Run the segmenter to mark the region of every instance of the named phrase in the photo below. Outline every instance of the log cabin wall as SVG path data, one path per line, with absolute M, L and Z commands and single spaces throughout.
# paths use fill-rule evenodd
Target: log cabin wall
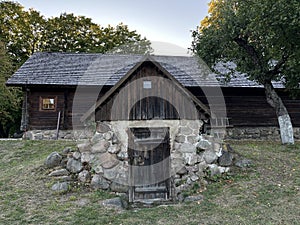
M 40 129 L 56 129 L 57 120 L 59 111 L 61 111 L 63 117 L 65 105 L 65 94 L 63 89 L 40 89 L 30 88 L 30 90 L 28 93 L 28 106 L 29 124 L 28 123 L 29 130 Z M 55 109 L 51 110 L 41 110 L 41 98 L 55 98 Z
M 81 88 L 80 95 L 76 95 L 76 108 L 73 104 L 76 88 L 72 87 L 47 87 L 43 88 L 35 87 L 29 87 L 27 111 L 29 119 L 28 122 L 28 126 L 29 130 L 49 130 L 56 129 L 59 110 L 61 113 L 60 128 L 65 130 L 72 129 L 73 125 L 73 121 L 79 121 L 80 117 L 95 103 L 95 95 L 99 95 L 97 99 L 101 97 L 110 87 L 106 87 L 102 88 L 98 87 L 87 87 Z M 55 103 L 55 110 L 41 110 L 41 98 L 54 98 L 56 102 Z
M 61 110 L 61 122 L 60 129 L 72 129 L 72 120 L 79 120 L 83 113 L 89 108 L 90 104 L 88 99 L 93 95 L 95 90 L 89 86 L 84 93 L 79 99 L 81 112 L 74 113 L 72 111 L 75 88 L 65 88 L 61 87 L 57 88 L 43 88 L 31 87 L 28 93 L 28 106 L 29 130 L 45 130 L 56 129 L 58 113 Z M 267 103 L 263 89 L 257 88 L 222 88 L 226 104 L 227 114 L 231 125 L 235 127 L 277 127 L 278 124 L 274 109 Z M 294 127 L 300 127 L 300 99 L 291 99 L 287 93 L 280 91 L 280 94 L 290 114 Z M 56 110 L 50 111 L 40 111 L 40 96 L 49 97 L 53 97 L 57 96 L 57 103 Z M 110 108 L 114 99 L 110 98 L 96 113 L 96 120 L 103 121 L 111 119 Z M 158 108 L 167 110 L 157 114 L 167 119 L 176 118 L 177 115 L 175 111 L 169 104 L 165 102 L 163 107 L 152 107 L 152 109 Z M 208 105 L 206 98 L 200 88 L 188 88 L 199 100 Z M 128 101 L 123 103 L 118 115 L 113 115 L 117 118 L 120 114 L 120 119 L 128 119 Z M 143 117 L 144 114 L 134 113 L 131 119 L 151 119 L 151 113 Z M 153 74 L 155 70 L 145 67 L 136 72 L 142 76 L 146 70 Z M 143 104 L 146 109 L 154 99 L 145 99 Z M 105 94 L 111 87 L 104 87 L 99 95 L 99 98 Z M 134 107 L 135 112 L 143 112 Z M 183 101 L 178 98 L 174 101 Z M 157 104 L 163 103 L 158 101 Z M 153 116 L 157 115 L 154 112 Z M 137 90 L 131 90 L 135 92 Z
M 229 118 L 230 124 L 235 127 L 263 127 L 278 126 L 277 118 L 274 109 L 267 103 L 265 95 L 263 88 L 231 88 L 222 88 L 223 95 L 225 100 L 227 113 L 227 117 Z M 292 99 L 289 94 L 281 90 L 277 90 L 289 112 L 292 120 L 293 126 L 300 127 L 300 98 L 296 99 Z M 204 103 L 208 105 L 207 100 L 200 88 L 190 88 L 190 91 L 200 100 Z

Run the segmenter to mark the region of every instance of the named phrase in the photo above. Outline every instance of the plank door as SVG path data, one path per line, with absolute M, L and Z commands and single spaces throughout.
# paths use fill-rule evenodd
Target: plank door
M 169 128 L 131 128 L 131 135 L 129 135 L 129 146 L 128 150 L 130 170 L 129 171 L 130 186 L 129 199 L 132 202 L 141 200 L 158 199 L 169 199 L 170 195 L 170 151 Z

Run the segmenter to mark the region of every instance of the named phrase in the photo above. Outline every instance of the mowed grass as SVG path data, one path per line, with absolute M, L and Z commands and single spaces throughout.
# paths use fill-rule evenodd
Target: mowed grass
M 84 186 L 77 186 L 67 193 L 55 193 L 51 191 L 51 186 L 57 181 L 47 176 L 49 171 L 42 166 L 47 155 L 54 151 L 61 152 L 63 148 L 68 146 L 75 147 L 76 143 L 68 141 L 0 141 L 0 224 L 89 224 L 174 224 L 279 224 L 300 224 L 300 142 L 293 146 L 285 146 L 275 142 L 249 141 L 229 142 L 234 150 L 244 157 L 253 161 L 253 165 L 246 169 L 237 169 L 225 176 L 217 178 L 200 194 L 204 195 L 204 200 L 200 202 L 184 203 L 148 208 L 125 210 L 106 209 L 100 204 L 101 200 L 114 196 L 113 193 L 92 190 Z

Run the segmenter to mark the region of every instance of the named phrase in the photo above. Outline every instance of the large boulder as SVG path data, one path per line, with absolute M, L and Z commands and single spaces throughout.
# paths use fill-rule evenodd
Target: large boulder
M 102 153 L 106 152 L 108 148 L 110 145 L 110 143 L 109 142 L 105 140 L 102 140 L 92 146 L 91 151 L 93 154 L 98 153 Z
M 86 183 L 90 181 L 91 176 L 89 171 L 85 170 L 81 171 L 78 175 L 78 180 L 84 183 Z
M 52 153 L 47 157 L 45 162 L 45 166 L 49 168 L 53 168 L 60 165 L 62 158 L 62 157 L 59 153 L 55 152 Z
M 223 153 L 218 160 L 219 165 L 222 166 L 231 166 L 233 162 L 233 154 L 232 154 L 229 152 L 223 152 Z
M 180 144 L 179 151 L 183 153 L 196 153 L 196 147 L 194 145 L 187 143 L 182 143 L 184 144 Z
M 197 146 L 196 146 L 199 151 L 203 150 L 207 150 L 212 148 L 212 146 L 211 142 L 207 141 L 209 140 L 202 139 L 198 142 Z
M 219 169 L 218 165 L 214 164 L 210 165 L 209 166 L 210 176 L 212 177 L 216 175 L 220 175 L 221 173 L 220 169 Z
M 194 153 L 183 153 L 182 155 L 184 159 L 185 163 L 185 164 L 190 165 L 195 165 L 196 163 L 200 162 L 200 159 L 199 155 L 198 155 Z
M 65 169 L 59 169 L 61 170 L 56 170 L 50 173 L 48 176 L 55 177 L 64 176 L 68 176 L 69 175 L 69 171 Z
M 204 196 L 202 195 L 197 195 L 193 196 L 189 196 L 184 199 L 184 202 L 199 202 L 204 200 Z
M 82 163 L 79 161 L 72 158 L 70 158 L 67 163 L 67 170 L 71 172 L 72 173 L 79 173 L 83 168 Z
M 106 190 L 108 189 L 110 185 L 108 181 L 101 176 L 102 175 L 95 174 L 92 178 L 91 183 L 91 187 L 95 189 L 101 189 Z
M 123 208 L 123 204 L 122 200 L 118 197 L 114 198 L 101 201 L 101 205 L 105 207 L 106 208 L 111 209 L 122 210 Z
M 103 169 L 103 177 L 109 180 L 115 180 L 119 174 L 120 172 L 120 167 L 119 165 L 115 167 L 110 169 Z
M 208 150 L 209 151 L 205 151 L 203 155 L 203 157 L 205 161 L 207 164 L 211 164 L 215 162 L 218 158 L 218 157 L 214 151 Z
M 253 162 L 251 160 L 247 159 L 240 159 L 241 160 L 237 160 L 235 163 L 235 166 L 242 168 L 244 168 L 249 167 L 253 165 Z
M 89 142 L 82 142 L 84 143 L 79 143 L 77 146 L 79 151 L 82 153 L 82 152 L 86 152 L 90 151 L 90 149 L 91 147 Z
M 183 135 L 177 135 L 175 139 L 176 142 L 181 143 L 185 143 L 186 139 L 187 138 Z
M 69 183 L 67 182 L 59 182 L 55 184 L 54 184 L 51 189 L 56 192 L 65 192 L 69 190 Z
M 123 184 L 121 184 L 117 182 L 112 182 L 112 184 L 110 186 L 111 191 L 122 193 L 126 193 L 128 190 L 128 186 Z
M 92 137 L 91 141 L 92 143 L 96 143 L 102 140 L 103 138 L 103 134 L 96 132 L 94 136 Z
M 94 155 L 89 153 L 90 152 L 85 152 L 81 154 L 81 162 L 84 163 L 89 163 L 94 159 Z
M 80 160 L 81 156 L 81 153 L 79 151 L 75 151 L 72 156 L 73 156 L 74 159 L 79 160 Z
M 97 132 L 100 133 L 105 133 L 111 130 L 109 126 L 107 124 L 100 122 L 98 122 L 96 128 Z
M 182 168 L 177 171 L 176 171 L 178 175 L 182 175 L 180 176 L 187 174 L 188 172 L 188 171 L 184 165 Z
M 117 164 L 118 166 L 119 161 L 116 156 L 115 154 L 105 153 L 104 153 L 98 158 L 100 158 L 99 160 L 99 164 L 105 169 L 109 169 L 115 167 Z

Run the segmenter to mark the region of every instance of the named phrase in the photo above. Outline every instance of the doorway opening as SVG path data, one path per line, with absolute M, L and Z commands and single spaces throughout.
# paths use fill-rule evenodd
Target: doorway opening
M 147 200 L 169 200 L 171 195 L 170 186 L 170 142 L 169 127 L 140 127 L 138 128 L 130 128 L 131 134 L 128 141 L 129 171 L 129 181 L 130 185 L 129 194 L 129 201 L 132 202 Z

